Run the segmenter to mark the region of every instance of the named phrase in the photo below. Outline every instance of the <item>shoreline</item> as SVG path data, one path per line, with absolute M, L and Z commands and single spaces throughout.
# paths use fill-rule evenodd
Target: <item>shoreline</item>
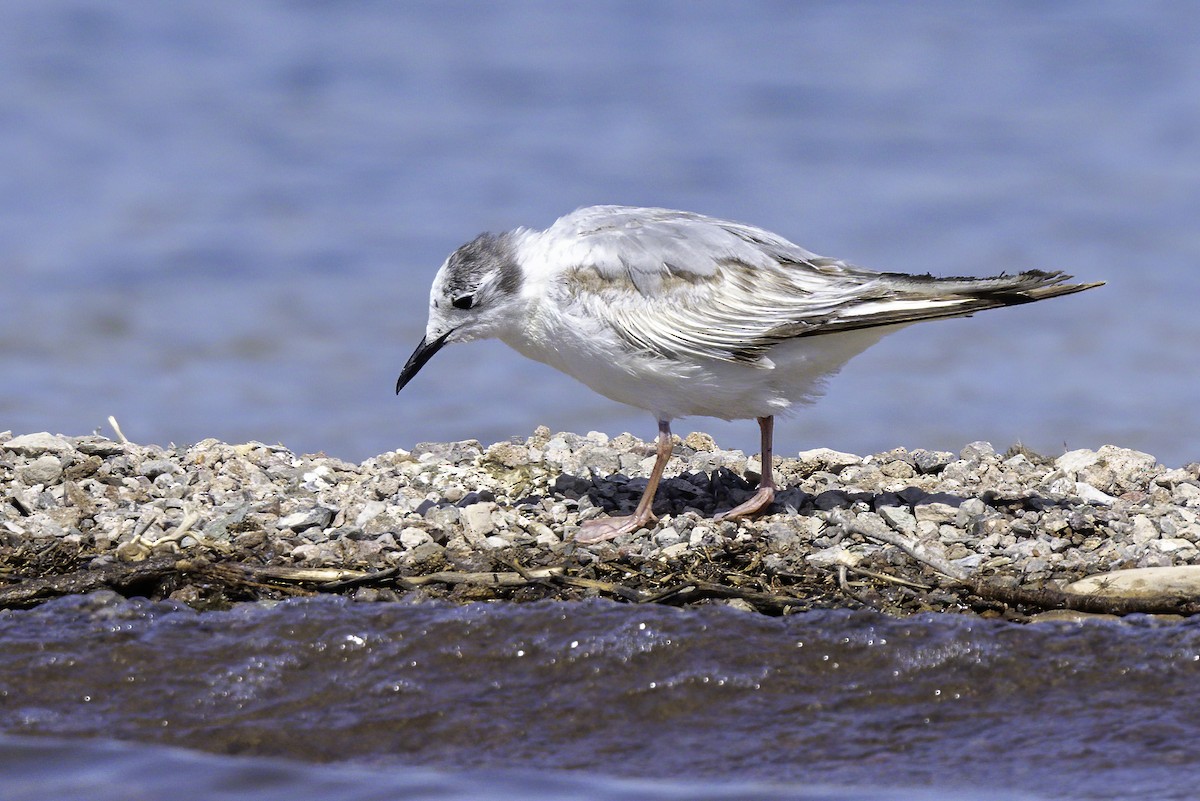
M 749 521 L 714 522 L 710 516 L 750 495 L 758 478 L 758 457 L 721 449 L 704 433 L 678 439 L 654 507 L 659 519 L 650 529 L 586 547 L 571 539 L 581 519 L 633 509 L 653 460 L 654 445 L 632 436 L 553 434 L 543 427 L 524 441 L 425 443 L 354 463 L 258 443 L 228 444 L 212 439 L 170 449 L 86 436 L 0 433 L 0 607 L 26 607 L 59 595 L 109 588 L 130 595 L 170 598 L 204 610 L 240 601 L 336 591 L 366 602 L 437 596 L 459 601 L 609 598 L 634 602 L 725 603 L 776 615 L 820 607 L 869 607 L 895 614 L 952 610 L 1021 619 L 1047 609 L 1068 608 L 1117 613 L 1148 611 L 1193 614 L 1200 590 L 1200 463 L 1169 470 L 1147 454 L 1111 446 L 1045 457 L 1017 447 L 999 454 L 987 443 L 970 443 L 958 453 L 899 449 L 863 457 L 822 448 L 776 459 L 780 491 L 770 513 Z M 1071 586 L 1087 576 L 1144 567 L 1140 605 L 1113 579 Z

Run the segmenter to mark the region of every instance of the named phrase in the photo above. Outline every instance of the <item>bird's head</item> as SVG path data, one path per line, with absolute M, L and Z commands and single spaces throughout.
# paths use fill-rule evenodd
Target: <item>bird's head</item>
M 438 271 L 431 288 L 428 323 L 424 337 L 403 368 L 396 385 L 397 394 L 443 345 L 498 336 L 516 322 L 523 273 L 516 259 L 510 236 L 485 233 L 454 251 Z

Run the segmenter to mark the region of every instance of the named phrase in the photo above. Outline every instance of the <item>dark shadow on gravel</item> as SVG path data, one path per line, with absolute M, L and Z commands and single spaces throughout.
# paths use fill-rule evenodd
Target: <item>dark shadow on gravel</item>
M 933 493 L 911 486 L 900 490 L 874 493 L 847 489 L 829 489 L 815 495 L 795 487 L 782 487 L 766 514 L 800 514 L 849 508 L 858 503 L 865 503 L 872 512 L 887 507 L 899 507 L 915 514 L 917 507 L 936 503 L 955 508 L 971 498 L 977 498 L 998 512 L 1010 517 L 1022 511 L 1045 511 L 1053 508 L 1072 509 L 1080 505 L 1067 499 L 1054 500 L 1038 495 L 1006 497 L 990 489 L 975 495 L 938 492 Z M 719 468 L 711 473 L 693 472 L 662 479 L 652 510 L 659 515 L 678 515 L 692 510 L 706 517 L 734 506 L 751 497 L 757 484 L 726 468 Z M 607 514 L 628 514 L 634 510 L 647 484 L 645 477 L 631 478 L 622 474 L 585 477 L 564 473 L 554 482 L 553 493 L 575 501 L 584 497 Z

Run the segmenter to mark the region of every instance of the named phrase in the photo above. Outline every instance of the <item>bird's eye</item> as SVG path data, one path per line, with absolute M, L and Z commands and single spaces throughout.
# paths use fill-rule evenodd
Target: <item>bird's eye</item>
M 451 304 L 456 308 L 462 310 L 472 309 L 474 302 L 474 296 L 469 294 L 468 294 L 459 296 L 453 299 Z

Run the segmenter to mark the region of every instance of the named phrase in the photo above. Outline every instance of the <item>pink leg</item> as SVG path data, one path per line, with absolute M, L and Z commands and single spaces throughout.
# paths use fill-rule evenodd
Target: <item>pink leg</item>
M 575 542 L 589 544 L 612 539 L 623 534 L 634 532 L 655 520 L 652 510 L 654 497 L 666 465 L 670 458 L 673 450 L 669 421 L 660 420 L 658 424 L 656 458 L 648 483 L 636 509 L 632 515 L 606 518 L 597 518 L 584 521 L 575 536 Z
M 762 473 L 758 490 L 751 498 L 734 508 L 715 516 L 716 520 L 732 519 L 754 515 L 768 507 L 773 501 L 777 489 L 773 476 L 773 416 L 758 418 L 761 435 L 761 451 Z

